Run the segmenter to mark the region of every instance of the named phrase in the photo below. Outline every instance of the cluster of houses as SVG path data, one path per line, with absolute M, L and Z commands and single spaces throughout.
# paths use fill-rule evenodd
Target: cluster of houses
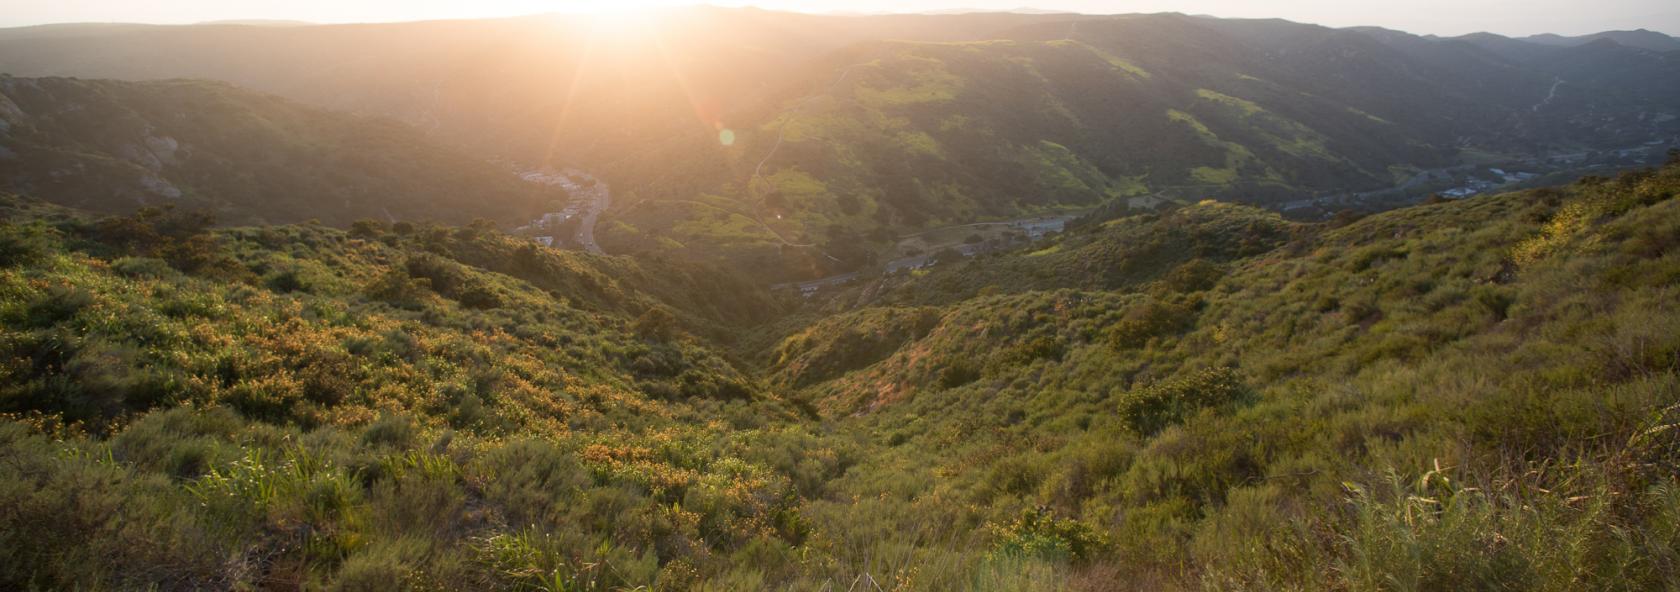
M 1439 195 L 1448 198 L 1458 199 L 1468 197 L 1488 191 L 1504 185 L 1531 180 L 1538 177 L 1536 173 L 1524 172 L 1517 172 L 1511 173 L 1499 168 L 1489 168 L 1486 176 L 1472 176 L 1465 185 L 1441 191 Z
M 520 177 L 526 181 L 560 187 L 574 198 L 560 211 L 546 213 L 527 224 L 516 229 L 517 233 L 529 235 L 537 243 L 551 247 L 555 245 L 557 238 L 551 234 L 547 234 L 549 230 L 579 215 L 585 203 L 576 197 L 583 195 L 585 188 L 575 179 L 588 177 L 587 173 L 573 169 L 566 169 L 557 173 L 538 171 L 521 173 Z

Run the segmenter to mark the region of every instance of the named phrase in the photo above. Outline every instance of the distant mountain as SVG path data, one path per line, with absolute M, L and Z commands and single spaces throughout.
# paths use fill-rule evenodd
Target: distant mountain
M 1552 76 L 1560 85 L 1551 105 L 1561 96 L 1567 101 L 1588 100 L 1598 101 L 1599 105 L 1584 109 L 1585 113 L 1605 113 L 1608 102 L 1623 102 L 1623 111 L 1635 115 L 1641 110 L 1666 111 L 1673 109 L 1680 92 L 1680 55 L 1651 48 L 1660 44 L 1649 43 L 1644 47 L 1619 40 L 1614 32 L 1570 38 L 1549 35 L 1547 44 L 1537 41 L 1535 37 L 1517 39 L 1486 33 L 1477 33 L 1441 42 L 1470 44 L 1529 70 Z M 1647 31 L 1629 33 L 1635 37 L 1665 36 Z
M 1461 36 L 1453 39 L 1482 47 L 1507 58 L 1522 62 L 1535 62 L 1555 55 L 1562 50 L 1607 43 L 1631 49 L 1660 53 L 1680 51 L 1680 39 L 1657 32 L 1641 29 L 1634 31 L 1610 31 L 1588 35 L 1569 37 L 1551 34 L 1514 38 L 1483 32 Z
M 219 83 L 198 81 L 131 82 L 0 77 L 0 188 L 98 212 L 121 213 L 143 206 L 175 205 L 215 210 L 219 219 L 232 223 L 319 221 L 342 225 L 360 218 L 465 222 L 481 217 L 512 224 L 545 209 L 546 204 L 567 199 L 563 192 L 524 182 L 508 170 L 425 139 L 417 130 L 392 122 L 334 113 Z
M 958 8 L 938 10 L 922 11 L 915 14 L 936 15 L 987 14 L 997 14 L 1001 13 L 1008 14 L 1051 15 L 1065 15 L 1072 14 L 1066 11 L 1050 10 L 1027 7 L 1018 7 L 1011 9 L 994 9 Z
M 1526 40 L 1513 38 L 1486 32 L 1480 32 L 1454 38 L 1450 40 L 1471 44 L 1493 53 L 1505 59 L 1517 62 L 1531 62 L 1555 54 L 1563 46 L 1548 45 Z
M 1379 29 L 1335 29 L 1280 20 L 1221 19 L 1173 14 L 1105 16 L 1009 13 L 838 17 L 744 9 L 690 8 L 663 13 L 641 28 L 603 25 L 581 15 L 360 25 L 131 27 L 44 36 L 38 31 L 0 30 L 0 72 L 142 79 L 188 77 L 224 80 L 321 106 L 400 119 L 438 140 L 519 162 L 576 164 L 611 182 L 615 196 L 598 234 L 612 252 L 648 250 L 728 262 L 778 280 L 858 267 L 883 252 L 896 236 L 940 225 L 1089 207 L 1110 199 L 1144 193 L 1271 203 L 1318 195 L 1391 188 L 1425 169 L 1461 164 L 1465 154 L 1513 158 L 1552 152 L 1620 148 L 1672 136 L 1680 122 L 1674 59 L 1607 41 L 1566 48 L 1504 38 L 1432 38 Z
M 1601 40 L 1609 40 L 1624 46 L 1660 52 L 1680 51 L 1680 38 L 1657 32 L 1643 29 L 1628 31 L 1608 31 L 1586 35 L 1569 37 L 1552 34 L 1543 34 L 1521 38 L 1521 40 L 1549 46 L 1574 47 L 1584 45 Z
M 60 23 L 0 29 L 0 42 L 7 42 L 19 40 L 35 40 L 55 38 L 83 38 L 117 34 L 124 34 L 142 31 L 166 29 L 170 26 L 126 23 Z
M 237 19 L 233 20 L 206 21 L 198 24 L 203 25 L 237 25 L 271 27 L 308 26 L 317 24 L 308 21 L 271 19 Z
M 1022 24 L 1067 18 L 1053 15 L 980 14 L 945 16 L 907 15 L 832 17 L 742 9 L 695 7 L 655 13 L 643 29 L 601 26 L 589 15 L 547 15 L 503 19 L 283 27 L 256 27 L 233 25 L 78 27 L 47 34 L 33 28 L 0 30 L 0 71 L 22 76 L 72 76 L 121 79 L 209 78 L 336 109 L 395 117 L 422 127 L 432 134 L 525 160 L 615 159 L 646 148 L 647 141 L 729 122 L 726 115 L 758 100 L 825 54 L 860 41 L 883 38 L 946 41 L 985 39 Z
M 1417 169 L 1457 164 L 1462 150 L 1528 155 L 1573 146 L 1624 146 L 1649 141 L 1656 129 L 1675 129 L 1645 113 L 1680 113 L 1680 103 L 1663 91 L 1669 66 L 1640 50 L 1602 55 L 1585 48 L 1556 53 L 1554 62 L 1527 65 L 1461 40 L 1430 39 L 1386 30 L 1340 30 L 1275 20 L 1231 20 L 1164 14 L 1028 24 L 986 41 L 960 43 L 864 42 L 823 59 L 823 69 L 790 85 L 774 108 L 744 112 L 735 146 L 722 150 L 704 133 L 671 152 L 690 156 L 680 164 L 654 159 L 619 164 L 615 175 L 636 184 L 640 201 L 628 199 L 607 236 L 619 252 L 662 248 L 755 262 L 754 269 L 822 267 L 835 258 L 857 262 L 917 228 L 1091 206 L 1118 197 L 1157 192 L 1190 200 L 1212 197 L 1260 203 L 1354 188 L 1387 188 Z M 789 251 L 789 243 L 816 244 L 819 252 Z

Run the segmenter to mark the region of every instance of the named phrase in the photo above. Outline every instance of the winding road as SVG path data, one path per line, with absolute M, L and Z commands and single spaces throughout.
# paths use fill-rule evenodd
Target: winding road
M 1550 89 L 1547 96 L 1543 100 L 1532 107 L 1531 111 L 1538 113 L 1542 107 L 1551 103 L 1556 97 L 1558 88 L 1565 82 L 1561 77 L 1557 77 Z
M 819 253 L 832 261 L 839 262 L 839 259 L 823 251 L 815 243 L 803 244 L 792 242 L 764 221 L 760 211 L 764 201 L 758 194 L 756 182 L 762 180 L 762 169 L 779 151 L 784 142 L 786 129 L 789 123 L 800 115 L 807 104 L 823 94 L 813 94 L 800 99 L 785 115 L 786 120 L 779 127 L 776 141 L 772 148 L 757 165 L 747 183 L 747 190 L 751 200 L 754 213 L 752 218 L 779 240 L 782 244 L 802 248 L 814 248 Z M 836 78 L 825 87 L 824 93 L 830 93 L 850 75 L 852 71 L 865 64 L 855 64 L 844 69 Z

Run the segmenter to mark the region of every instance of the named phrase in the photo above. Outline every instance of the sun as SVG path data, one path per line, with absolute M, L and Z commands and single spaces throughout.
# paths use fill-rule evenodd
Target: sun
M 668 5 L 655 1 L 619 1 L 621 2 L 602 3 L 579 10 L 579 15 L 587 21 L 590 28 L 598 33 L 621 34 L 644 31 L 652 26 L 658 18 L 659 9 Z

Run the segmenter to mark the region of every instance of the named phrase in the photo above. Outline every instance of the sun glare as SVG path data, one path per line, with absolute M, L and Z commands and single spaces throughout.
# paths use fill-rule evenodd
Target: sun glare
M 655 3 L 621 2 L 602 6 L 593 6 L 583 11 L 583 16 L 587 18 L 593 30 L 603 33 L 629 33 L 647 29 L 656 19 L 659 5 Z

